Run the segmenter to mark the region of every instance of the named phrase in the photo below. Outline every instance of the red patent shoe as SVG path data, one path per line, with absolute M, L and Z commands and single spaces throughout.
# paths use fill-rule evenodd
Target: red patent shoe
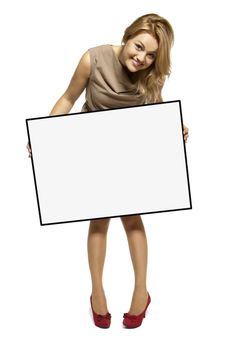
M 92 294 L 90 297 L 90 302 L 93 315 L 93 319 L 96 326 L 102 328 L 108 328 L 110 327 L 111 319 L 111 315 L 108 311 L 105 315 L 96 314 L 94 310 L 93 311 L 92 298 Z
M 151 301 L 151 299 L 149 293 L 148 294 L 148 298 L 146 306 L 144 310 L 141 314 L 137 315 L 132 315 L 128 313 L 124 313 L 123 318 L 124 316 L 123 325 L 127 328 L 136 328 L 140 326 L 141 326 L 143 319 L 145 316 L 146 311 Z

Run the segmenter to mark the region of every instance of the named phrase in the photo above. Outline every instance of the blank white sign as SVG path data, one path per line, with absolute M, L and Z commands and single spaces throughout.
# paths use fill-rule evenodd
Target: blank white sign
M 192 208 L 189 184 L 186 153 L 183 135 L 181 101 L 174 101 L 115 109 L 38 118 L 26 119 L 28 135 L 32 151 L 32 162 L 40 220 L 41 225 L 56 224 L 61 223 L 127 215 L 144 214 Z

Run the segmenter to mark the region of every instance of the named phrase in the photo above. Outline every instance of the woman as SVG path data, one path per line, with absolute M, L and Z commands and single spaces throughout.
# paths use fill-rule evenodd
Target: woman
M 50 115 L 67 114 L 83 91 L 86 88 L 86 101 L 81 111 L 89 111 L 156 102 L 162 101 L 161 93 L 166 77 L 170 75 L 170 52 L 174 39 L 173 29 L 167 20 L 156 14 L 148 14 L 138 18 L 126 29 L 120 46 L 106 45 L 97 46 L 86 51 L 81 58 L 67 89 L 54 106 Z M 140 215 L 133 215 L 120 217 L 126 233 L 135 276 L 135 284 L 130 309 L 124 316 L 123 323 L 125 327 L 132 328 L 139 327 L 145 315 L 146 310 L 151 300 L 146 285 L 147 263 L 147 240 L 144 227 Z M 106 239 L 110 218 L 90 220 L 88 236 L 88 257 L 92 283 L 92 292 L 90 300 L 95 326 L 109 328 L 111 321 L 111 315 L 108 310 L 102 279 L 106 248 Z M 184 138 L 186 143 L 188 136 L 188 128 L 184 127 Z M 31 151 L 29 145 L 27 145 L 29 152 L 30 157 Z

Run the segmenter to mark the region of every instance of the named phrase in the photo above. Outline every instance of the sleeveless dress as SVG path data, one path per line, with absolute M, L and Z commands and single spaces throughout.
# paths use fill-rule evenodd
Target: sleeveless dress
M 144 97 L 136 92 L 136 84 L 130 78 L 122 64 L 120 62 L 111 45 L 107 44 L 94 47 L 89 49 L 90 56 L 91 70 L 90 78 L 86 87 L 86 96 L 85 94 L 86 101 L 83 106 L 81 112 L 86 112 L 114 108 L 131 106 L 144 104 Z

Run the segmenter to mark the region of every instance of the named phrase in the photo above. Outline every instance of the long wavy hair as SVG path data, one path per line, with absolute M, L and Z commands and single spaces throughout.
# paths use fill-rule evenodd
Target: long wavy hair
M 125 29 L 122 41 L 122 45 L 125 45 L 127 41 L 142 32 L 146 32 L 152 35 L 158 41 L 158 48 L 156 52 L 156 59 L 147 69 L 136 72 L 137 76 L 137 92 L 144 96 L 145 96 L 145 103 L 161 102 L 162 100 L 161 92 L 166 78 L 170 76 L 171 72 L 171 64 L 170 51 L 174 41 L 174 33 L 171 25 L 166 19 L 156 14 L 151 13 L 142 16 L 138 18 L 129 26 Z

